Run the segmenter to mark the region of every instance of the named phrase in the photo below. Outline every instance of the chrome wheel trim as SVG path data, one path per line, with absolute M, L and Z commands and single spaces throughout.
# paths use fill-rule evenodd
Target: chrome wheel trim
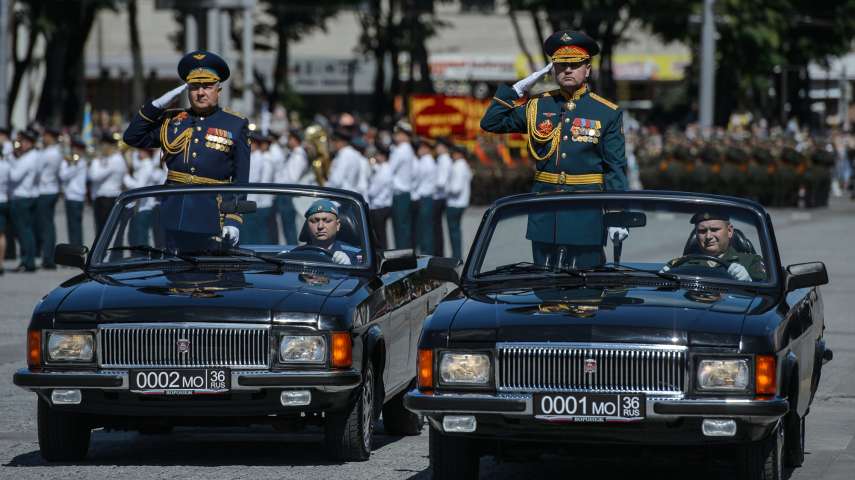
M 362 434 L 363 445 L 367 451 L 369 451 L 371 442 L 373 418 L 372 420 L 374 389 L 373 371 L 370 367 L 366 372 L 361 396 L 362 408 L 362 425 L 363 429 Z

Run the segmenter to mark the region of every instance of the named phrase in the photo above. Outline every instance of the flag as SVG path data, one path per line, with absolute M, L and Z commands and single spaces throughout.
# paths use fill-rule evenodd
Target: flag
M 83 124 L 81 134 L 82 139 L 85 144 L 89 147 L 93 147 L 93 127 L 91 111 L 91 105 L 88 101 L 84 106 Z

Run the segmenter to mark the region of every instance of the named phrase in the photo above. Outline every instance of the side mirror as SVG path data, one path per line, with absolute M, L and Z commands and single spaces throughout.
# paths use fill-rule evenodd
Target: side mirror
M 810 262 L 808 263 L 794 264 L 786 267 L 785 289 L 787 292 L 802 288 L 824 285 L 828 283 L 828 277 L 826 268 L 823 262 Z
M 462 263 L 459 259 L 444 257 L 431 257 L 426 270 L 426 276 L 431 279 L 435 280 L 451 282 L 455 284 L 460 284 L 460 268 Z
M 417 267 L 417 260 L 413 249 L 397 249 L 395 250 L 386 250 L 382 252 L 380 268 L 380 274 L 382 275 L 391 272 L 414 269 Z
M 86 261 L 86 256 L 89 251 L 88 246 L 65 244 L 59 244 L 55 247 L 54 258 L 54 262 L 59 265 L 75 267 L 82 269 L 85 267 Z

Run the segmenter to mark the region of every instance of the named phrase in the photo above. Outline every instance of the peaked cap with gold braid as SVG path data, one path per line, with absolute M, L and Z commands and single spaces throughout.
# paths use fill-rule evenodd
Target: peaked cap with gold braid
M 196 50 L 185 55 L 180 61 L 178 65 L 178 71 L 179 77 L 187 83 L 211 83 L 222 82 L 228 79 L 230 75 L 230 70 L 224 59 L 217 55 L 211 52 L 202 50 Z
M 553 32 L 544 42 L 544 51 L 550 58 L 553 63 L 564 63 L 585 61 L 598 54 L 600 51 L 599 45 L 589 36 L 583 32 L 567 30 Z

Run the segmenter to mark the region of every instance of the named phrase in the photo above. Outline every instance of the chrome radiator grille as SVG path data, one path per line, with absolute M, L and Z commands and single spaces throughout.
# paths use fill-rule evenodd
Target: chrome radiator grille
M 531 344 L 507 343 L 497 345 L 497 387 L 499 391 L 508 392 L 552 391 L 637 392 L 676 394 L 684 391 L 686 380 L 686 355 L 687 347 L 666 345 L 578 344 L 557 343 Z
M 99 329 L 99 353 L 100 365 L 107 368 L 172 367 L 207 367 L 266 368 L 270 365 L 271 350 L 269 326 L 262 325 L 206 324 L 124 324 L 120 325 L 102 325 Z

